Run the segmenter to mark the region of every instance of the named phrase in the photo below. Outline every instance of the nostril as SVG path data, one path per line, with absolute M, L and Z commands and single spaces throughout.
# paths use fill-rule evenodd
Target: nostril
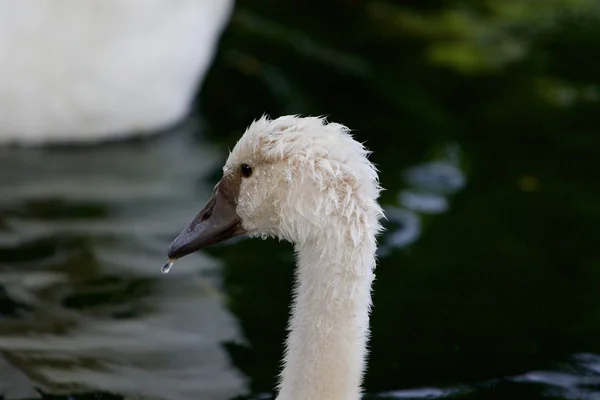
M 209 208 L 203 213 L 200 219 L 200 222 L 204 222 L 206 220 L 211 217 L 212 213 L 212 208 Z

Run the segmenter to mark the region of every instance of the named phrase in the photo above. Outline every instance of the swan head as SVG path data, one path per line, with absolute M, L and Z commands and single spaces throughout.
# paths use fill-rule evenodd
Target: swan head
M 314 117 L 285 116 L 272 120 L 264 116 L 250 125 L 231 152 L 223 169 L 222 179 L 217 183 L 210 199 L 192 222 L 171 244 L 168 254 L 169 258 L 176 259 L 237 235 L 270 236 L 296 243 L 301 243 L 321 235 L 329 236 L 340 232 L 356 245 L 366 236 L 373 236 L 382 228 L 378 222 L 383 213 L 376 200 L 380 191 L 376 169 L 368 159 L 369 152 L 358 142 L 354 140 L 345 126 Z

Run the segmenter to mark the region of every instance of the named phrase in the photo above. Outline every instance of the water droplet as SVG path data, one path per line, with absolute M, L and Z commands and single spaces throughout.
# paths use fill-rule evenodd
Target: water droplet
M 161 267 L 161 272 L 164 274 L 170 273 L 169 272 L 173 265 L 175 261 L 176 260 L 169 260 L 166 264 Z
M 266 240 L 268 237 L 268 235 L 266 234 L 261 234 L 261 236 L 260 236 L 262 240 Z

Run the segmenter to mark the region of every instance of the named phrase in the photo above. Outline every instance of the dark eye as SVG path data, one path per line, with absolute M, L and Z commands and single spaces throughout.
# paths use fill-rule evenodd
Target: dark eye
M 247 164 L 243 163 L 242 165 L 241 163 L 241 172 L 244 177 L 249 177 L 252 173 L 252 168 Z

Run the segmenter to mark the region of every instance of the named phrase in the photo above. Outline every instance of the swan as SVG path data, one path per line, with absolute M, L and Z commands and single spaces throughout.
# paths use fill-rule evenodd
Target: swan
M 353 139 L 347 127 L 318 117 L 283 116 L 273 120 L 264 116 L 250 124 L 229 155 L 223 170 L 222 178 L 215 187 L 211 198 L 191 223 L 172 243 L 168 251 L 169 262 L 237 235 L 268 236 L 293 242 L 297 256 L 296 281 L 284 359 L 278 387 L 278 400 L 358 400 L 361 395 L 361 386 L 366 360 L 372 283 L 374 278 L 376 238 L 382 229 L 380 221 L 384 214 L 377 200 L 381 191 L 376 168 L 367 158 L 370 153 L 363 145 Z
M 0 144 L 36 145 L 58 143 L 89 143 L 153 133 L 168 128 L 181 121 L 189 113 L 194 97 L 213 58 L 220 35 L 228 21 L 234 5 L 234 0 L 17 0 L 0 0 Z

